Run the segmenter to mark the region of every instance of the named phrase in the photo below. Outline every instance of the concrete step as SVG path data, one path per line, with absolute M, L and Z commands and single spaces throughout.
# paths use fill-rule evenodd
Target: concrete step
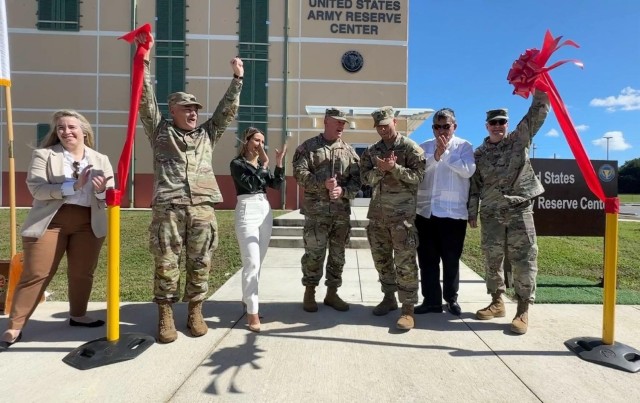
M 278 217 L 274 218 L 273 223 L 274 228 L 282 226 L 285 227 L 304 227 L 304 216 L 300 215 L 298 217 L 288 218 L 282 218 Z M 352 227 L 367 227 L 369 220 L 367 219 L 352 219 L 350 220 Z
M 301 236 L 281 236 L 272 236 L 270 242 L 269 247 L 289 248 L 304 248 L 304 242 Z M 351 237 L 347 248 L 352 249 L 368 249 L 369 247 L 368 241 L 366 237 Z
M 272 232 L 272 236 L 294 236 L 303 237 L 303 227 L 299 226 L 274 226 Z M 350 233 L 351 237 L 366 237 L 366 229 L 361 227 L 352 227 L 351 231 Z

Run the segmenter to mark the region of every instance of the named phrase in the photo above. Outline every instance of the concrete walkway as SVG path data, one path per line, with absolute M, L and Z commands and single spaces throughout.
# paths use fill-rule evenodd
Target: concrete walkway
M 417 328 L 405 333 L 395 329 L 398 310 L 385 317 L 372 316 L 371 311 L 382 297 L 369 249 L 348 249 L 341 296 L 351 304 L 351 310 L 342 314 L 321 304 L 318 313 L 305 313 L 300 305 L 303 291 L 300 281 L 300 249 L 270 248 L 264 263 L 260 286 L 263 331 L 259 335 L 248 331 L 240 302 L 240 273 L 236 274 L 203 305 L 210 332 L 201 338 L 191 338 L 186 328 L 186 303 L 175 305 L 179 339 L 168 345 L 155 344 L 134 360 L 84 371 L 66 365 L 61 359 L 77 346 L 105 335 L 105 329 L 72 328 L 67 325 L 67 303 L 47 302 L 40 305 L 25 330 L 23 341 L 0 354 L 2 389 L 0 401 L 43 402 L 160 402 L 229 401 L 266 402 L 394 402 L 398 401 L 497 402 L 640 402 L 640 373 L 628 373 L 583 361 L 565 347 L 563 342 L 574 337 L 601 337 L 602 305 L 534 305 L 529 332 L 523 336 L 511 335 L 508 329 L 516 304 L 508 303 L 508 317 L 492 321 L 477 321 L 472 313 L 488 303 L 483 280 L 463 264 L 459 301 L 464 313 L 458 318 L 448 313 L 417 315 Z M 124 303 L 121 307 L 121 333 L 138 332 L 155 335 L 157 311 L 152 303 Z M 616 312 L 616 341 L 640 349 L 640 306 L 618 306 Z M 98 317 L 105 317 L 105 303 L 92 303 L 90 309 Z M 319 301 L 324 297 L 324 287 L 318 287 Z M 0 329 L 6 327 L 6 317 L 0 320 Z

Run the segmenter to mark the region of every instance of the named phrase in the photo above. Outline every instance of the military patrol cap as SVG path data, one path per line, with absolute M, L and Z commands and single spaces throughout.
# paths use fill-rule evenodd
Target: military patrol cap
M 197 103 L 196 97 L 192 94 L 187 93 L 183 92 L 174 92 L 168 96 L 168 104 L 171 108 L 172 105 L 185 105 L 183 106 L 193 105 L 197 106 L 198 109 L 202 109 L 203 107 L 198 101 Z
M 327 108 L 325 112 L 325 117 L 330 117 L 336 120 L 337 120 L 345 122 L 349 122 L 346 118 L 346 114 L 342 111 L 336 108 Z
M 387 125 L 391 123 L 395 117 L 395 113 L 392 106 L 385 106 L 378 109 L 371 113 L 374 120 L 374 128 L 380 125 Z
M 508 121 L 508 111 L 505 107 L 500 109 L 496 109 L 490 110 L 486 112 L 486 121 L 488 122 L 492 120 L 499 119 L 507 119 Z

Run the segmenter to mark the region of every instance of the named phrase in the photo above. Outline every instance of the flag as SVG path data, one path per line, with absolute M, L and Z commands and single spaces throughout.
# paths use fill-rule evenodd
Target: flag
M 5 0 L 0 0 L 0 85 L 5 86 L 11 86 L 10 71 L 9 47 L 8 42 L 8 22 L 6 10 Z

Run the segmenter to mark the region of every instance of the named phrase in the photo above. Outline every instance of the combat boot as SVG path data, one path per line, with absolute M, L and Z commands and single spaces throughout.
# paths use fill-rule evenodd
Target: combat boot
M 304 295 L 303 300 L 303 309 L 307 312 L 318 312 L 318 306 L 315 300 L 315 286 L 306 286 Z
M 518 300 L 517 311 L 515 316 L 511 324 L 511 332 L 518 334 L 525 334 L 528 329 L 528 316 L 529 302 L 522 300 L 518 295 Z
M 169 343 L 175 341 L 177 338 L 177 332 L 175 326 L 173 315 L 172 304 L 170 301 L 162 301 L 158 303 L 159 312 L 158 333 L 158 338 L 157 338 L 160 343 Z
M 189 301 L 188 306 L 188 311 L 187 326 L 191 333 L 194 337 L 198 337 L 202 336 L 206 334 L 208 330 L 208 326 L 205 322 L 201 312 L 203 301 L 199 300 L 200 301 Z
M 492 301 L 487 307 L 477 311 L 476 314 L 476 318 L 480 320 L 487 320 L 495 318 L 503 317 L 506 315 L 506 311 L 504 303 L 502 297 L 502 292 L 491 293 L 492 297 Z
M 396 328 L 403 330 L 409 330 L 415 327 L 414 314 L 414 306 L 409 304 L 402 304 L 402 311 L 401 315 L 396 324 Z
M 324 300 L 324 304 L 333 308 L 338 311 L 349 311 L 349 305 L 338 296 L 337 291 L 337 287 L 331 286 L 327 288 L 327 293 Z
M 373 310 L 373 314 L 377 316 L 383 316 L 389 313 L 390 311 L 398 309 L 398 304 L 394 293 L 386 293 L 381 303 L 376 306 Z

